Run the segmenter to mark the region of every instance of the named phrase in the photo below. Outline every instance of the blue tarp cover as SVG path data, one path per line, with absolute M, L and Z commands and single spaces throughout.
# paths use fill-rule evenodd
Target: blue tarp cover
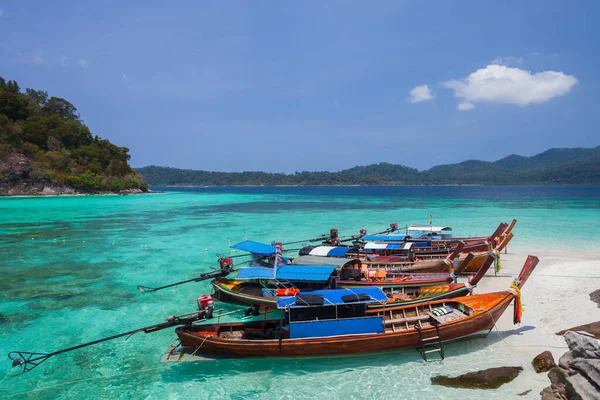
M 267 244 L 262 243 L 249 240 L 244 241 L 239 243 L 231 246 L 231 248 L 237 249 L 245 251 L 262 256 L 269 256 L 274 254 L 276 250 L 274 246 Z
M 347 252 L 351 250 L 350 248 L 346 247 L 337 247 L 333 249 L 326 255 L 329 257 L 344 257 Z
M 347 319 L 311 321 L 294 322 L 290 324 L 290 338 L 294 339 L 299 338 L 322 337 L 359 334 L 372 334 L 383 333 L 383 318 L 380 316 L 368 317 Z
M 411 235 L 399 234 L 392 234 L 384 235 L 386 234 L 383 234 L 379 235 L 367 235 L 361 238 L 361 240 L 368 241 L 404 241 L 411 238 Z
M 343 296 L 350 295 L 358 295 L 365 294 L 370 296 L 371 300 L 360 301 L 365 303 L 378 302 L 384 302 L 388 300 L 386 294 L 378 287 L 368 287 L 364 288 L 342 289 L 317 290 L 300 293 L 303 294 L 320 295 L 324 297 L 324 305 L 346 304 L 342 299 Z M 278 308 L 293 307 L 304 307 L 307 305 L 300 302 L 301 303 L 296 304 L 296 296 L 291 296 L 289 297 L 278 297 L 277 302 Z
M 275 279 L 293 281 L 300 281 L 323 282 L 327 281 L 337 267 L 333 266 L 313 266 L 291 265 L 286 265 L 284 266 L 278 267 L 274 277 L 274 268 L 258 267 L 244 267 L 239 269 L 237 279 L 243 280 L 262 279 Z
M 316 246 L 310 250 L 309 255 L 319 256 L 324 257 L 344 257 L 346 253 L 353 248 L 340 246 L 341 247 L 329 246 Z

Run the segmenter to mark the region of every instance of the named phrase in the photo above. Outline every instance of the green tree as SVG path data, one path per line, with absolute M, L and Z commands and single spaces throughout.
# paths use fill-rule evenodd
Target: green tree
M 47 115 L 57 115 L 63 120 L 73 119 L 79 122 L 79 115 L 75 106 L 66 100 L 56 97 L 51 97 L 42 108 L 44 113 Z

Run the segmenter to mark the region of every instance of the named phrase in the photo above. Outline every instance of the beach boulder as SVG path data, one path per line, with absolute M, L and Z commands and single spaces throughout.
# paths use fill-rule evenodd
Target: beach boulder
M 600 307 L 600 289 L 597 290 L 589 294 L 591 301 L 597 303 L 599 309 Z
M 547 375 L 549 379 L 552 384 L 560 384 L 565 385 L 566 383 L 566 379 L 568 375 L 568 371 L 559 367 L 554 367 L 549 370 Z
M 431 383 L 435 385 L 440 385 L 448 387 L 459 388 L 486 389 L 495 389 L 515 379 L 523 369 L 522 367 L 497 367 L 468 373 L 454 377 L 440 375 L 431 378 Z
M 569 400 L 600 400 L 600 344 L 592 334 L 585 332 L 580 332 L 567 331 L 563 336 L 569 348 L 569 350 L 559 358 L 559 367 L 552 367 L 548 373 L 548 376 L 551 382 L 551 386 L 546 388 L 540 393 L 543 399 L 550 400 L 556 398 L 565 398 Z
M 566 351 L 559 359 L 558 366 L 563 369 L 568 370 L 570 366 L 570 363 L 573 361 L 574 357 L 571 351 Z
M 563 335 L 567 332 L 569 331 L 584 332 L 594 335 L 595 339 L 600 339 L 600 321 L 599 321 L 587 324 L 578 326 L 568 329 L 557 332 L 556 335 Z
M 563 384 L 558 385 L 552 384 L 551 386 L 543 389 L 540 393 L 542 400 L 569 400 L 566 395 L 565 385 Z
M 569 331 L 564 334 L 564 338 L 574 358 L 600 358 L 600 345 L 593 335 L 585 332 L 575 332 Z
M 575 374 L 568 377 L 567 382 L 565 386 L 566 393 L 566 397 L 570 400 L 600 400 L 600 392 L 598 388 L 587 380 L 585 377 L 579 374 Z
M 553 357 L 552 353 L 549 351 L 545 351 L 533 358 L 532 363 L 534 369 L 537 373 L 546 372 L 550 370 L 551 368 L 556 367 L 556 364 Z
M 571 369 L 572 370 L 582 375 L 589 381 L 595 384 L 598 388 L 598 394 L 600 398 L 600 359 L 587 359 L 577 358 L 572 361 L 570 365 Z

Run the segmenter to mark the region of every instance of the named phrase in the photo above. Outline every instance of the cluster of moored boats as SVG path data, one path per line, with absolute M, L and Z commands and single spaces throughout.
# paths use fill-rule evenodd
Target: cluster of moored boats
M 340 237 L 336 228 L 316 239 L 287 243 L 275 242 L 268 244 L 247 240 L 231 246 L 232 251 L 245 251 L 242 255 L 219 256 L 219 269 L 188 280 L 157 288 L 137 287 L 143 292 L 152 292 L 184 283 L 212 279 L 213 294 L 200 296 L 197 312 L 169 318 L 165 322 L 49 354 L 12 352 L 8 356 L 26 372 L 51 356 L 138 332 L 150 332 L 175 326 L 179 342 L 169 348 L 164 360 L 180 360 L 187 354 L 196 357 L 277 357 L 310 356 L 372 352 L 416 347 L 426 361 L 428 353 L 438 353 L 444 359 L 443 342 L 489 332 L 514 299 L 514 322 L 519 323 L 521 314 L 520 290 L 538 263 L 538 258 L 532 255 L 527 258 L 521 271 L 507 290 L 493 293 L 473 294 L 474 289 L 492 266 L 496 272 L 501 268 L 500 255 L 514 236 L 515 219 L 511 224 L 502 223 L 491 236 L 453 237 L 450 227 L 428 225 L 399 228 L 395 223 L 384 231 L 369 235 L 364 229 L 356 236 Z M 222 311 L 215 310 L 214 299 L 249 306 L 237 322 L 221 322 Z M 288 250 L 283 247 L 303 242 L 319 244 Z M 243 261 L 234 266 L 234 259 L 248 257 Z M 459 283 L 460 275 L 466 275 L 466 279 Z M 287 256 L 293 251 L 297 256 Z

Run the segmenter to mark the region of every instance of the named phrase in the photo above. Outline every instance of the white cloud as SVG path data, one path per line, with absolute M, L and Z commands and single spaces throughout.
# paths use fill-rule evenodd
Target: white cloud
M 475 106 L 474 104 L 467 102 L 462 102 L 458 104 L 457 108 L 458 110 L 465 111 L 472 110 Z
M 3 14 L 3 10 L 1 8 L 0 10 L 0 16 L 4 15 Z
M 508 56 L 510 57 L 497 57 L 489 63 L 491 64 L 510 66 L 508 65 L 521 64 L 523 63 L 523 59 L 524 58 L 520 57 Z
M 88 66 L 88 61 L 84 59 L 80 59 L 78 62 L 81 68 L 87 68 Z
M 553 98 L 561 96 L 569 92 L 578 81 L 575 77 L 561 72 L 547 71 L 532 74 L 528 71 L 500 65 L 489 65 L 472 73 L 464 79 L 447 81 L 440 84 L 446 88 L 453 89 L 456 97 L 462 101 L 458 108 L 462 110 L 472 109 L 475 104 L 490 102 L 513 104 L 524 106 L 546 102 Z
M 414 103 L 421 102 L 433 99 L 434 96 L 427 85 L 420 85 L 422 86 L 417 86 L 410 91 L 410 96 L 408 100 L 409 102 Z
M 122 73 L 122 76 L 123 80 L 128 81 L 128 78 L 126 74 L 124 73 Z
M 34 53 L 30 56 L 23 55 L 22 53 L 17 53 L 17 57 L 16 61 L 20 63 L 31 64 L 41 64 L 43 60 L 40 52 L 36 53 Z

